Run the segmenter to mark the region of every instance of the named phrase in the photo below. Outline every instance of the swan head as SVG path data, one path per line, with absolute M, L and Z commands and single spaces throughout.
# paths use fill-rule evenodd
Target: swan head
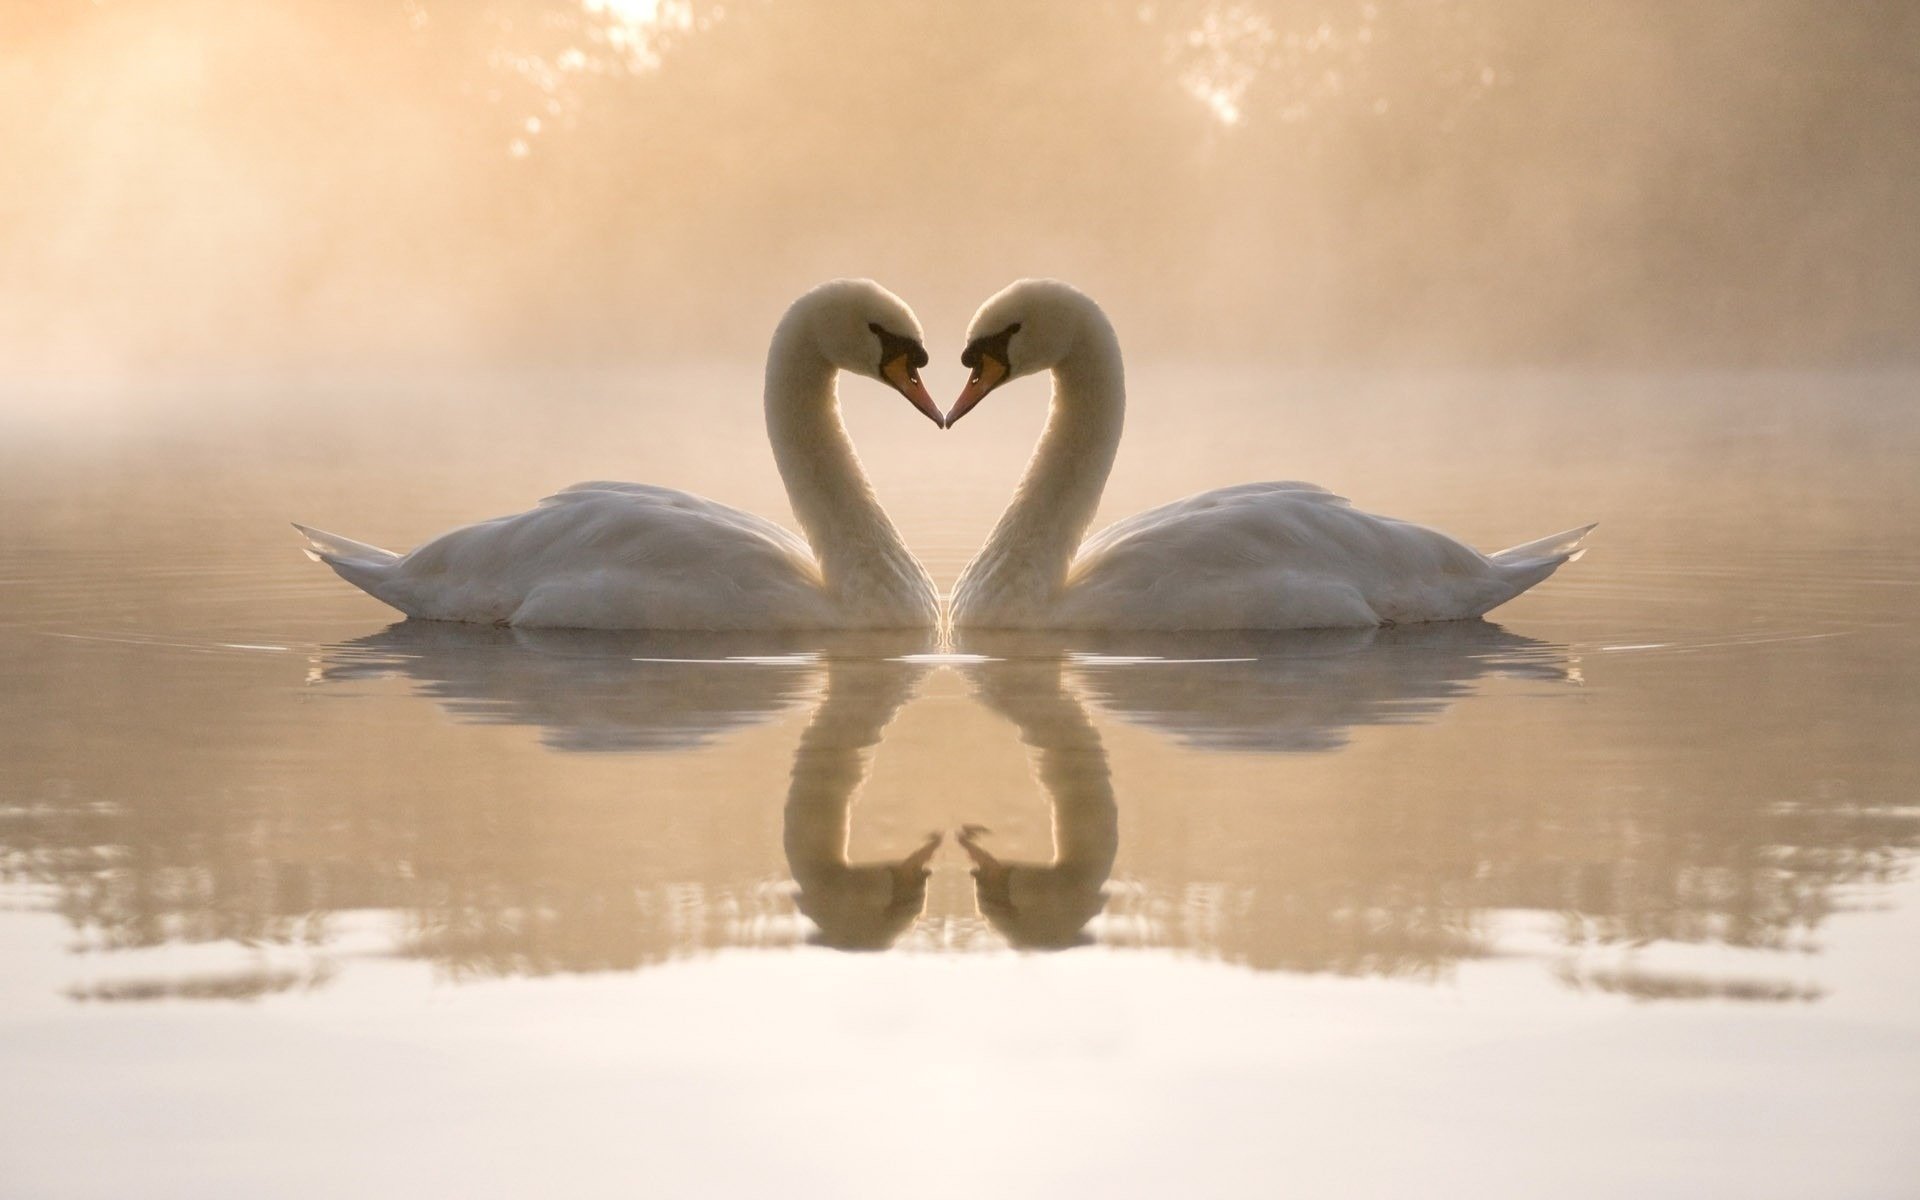
M 1026 279 L 1015 282 L 986 301 L 975 314 L 968 328 L 966 348 L 960 361 L 970 372 L 967 384 L 943 421 L 948 428 L 998 387 L 1010 380 L 1052 369 L 1072 351 L 1091 315 L 1097 317 L 1099 310 L 1085 294 L 1065 282 L 1048 279 Z
M 840 279 L 821 284 L 802 296 L 789 311 L 788 322 L 799 319 L 820 353 L 834 368 L 880 381 L 904 396 L 916 409 L 939 425 L 944 418 L 922 382 L 918 371 L 929 362 L 919 321 L 904 301 L 870 279 Z

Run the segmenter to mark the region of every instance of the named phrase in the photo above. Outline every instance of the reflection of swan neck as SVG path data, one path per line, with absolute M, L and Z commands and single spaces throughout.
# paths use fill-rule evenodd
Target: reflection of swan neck
M 788 797 L 787 850 L 797 877 L 824 866 L 836 868 L 845 867 L 852 797 L 866 778 L 870 751 L 905 697 L 899 689 L 885 686 L 858 688 L 844 680 L 837 689 L 830 673 L 825 695 L 800 737 L 793 764 Z
M 1053 393 L 1047 424 L 1013 498 L 969 572 L 984 588 L 993 577 L 1024 576 L 1044 587 L 1063 587 L 1069 565 L 1093 520 L 1116 456 L 1124 424 L 1125 395 L 1123 366 L 1117 336 L 1103 315 L 1091 308 L 1071 350 L 1053 369 Z
M 1036 775 L 1052 803 L 1056 867 L 1098 888 L 1111 872 L 1118 845 L 1118 814 L 1107 756 L 1100 735 L 1083 706 L 1062 687 L 1051 694 L 1035 698 L 1035 702 L 1005 709 L 1019 722 L 1022 739 L 1034 752 Z
M 823 356 L 805 321 L 792 314 L 776 329 L 769 352 L 764 396 L 768 437 L 794 513 L 820 562 L 830 588 L 845 585 L 919 591 L 925 577 L 874 494 L 841 418 L 836 385 L 837 368 Z
M 820 928 L 820 941 L 844 948 L 880 948 L 892 943 L 924 905 L 926 866 L 938 839 L 901 859 L 858 864 L 848 862 L 852 799 L 868 775 L 872 749 L 910 693 L 920 673 L 893 663 L 861 668 L 830 665 L 826 690 L 796 749 L 785 813 L 783 841 L 790 872 L 799 889 L 796 906 Z
M 1085 941 L 1085 927 L 1105 905 L 1104 886 L 1113 868 L 1119 844 L 1119 816 L 1106 753 L 1093 721 L 1062 679 L 1062 661 L 1033 668 L 1016 666 L 989 671 L 980 677 L 980 697 L 991 708 L 1014 721 L 1033 754 L 1034 770 L 1052 805 L 1054 850 L 1050 863 L 1003 862 L 980 842 L 986 830 L 974 826 L 962 832 L 961 844 L 975 863 L 976 894 L 982 914 L 1018 947 L 1063 948 Z

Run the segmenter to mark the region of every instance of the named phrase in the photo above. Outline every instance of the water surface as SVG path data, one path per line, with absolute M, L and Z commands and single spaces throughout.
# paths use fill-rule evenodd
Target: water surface
M 1372 509 L 1439 525 L 1489 549 L 1599 519 L 1591 554 L 1484 622 L 1378 631 L 1190 637 L 713 637 L 502 630 L 404 622 L 299 555 L 289 519 L 398 547 L 590 477 L 646 479 L 788 518 L 757 424 L 754 372 L 312 382 L 212 380 L 25 398 L 0 442 L 0 1043 L 15 1103 L 0 1133 L 0 1191 L 19 1195 L 660 1194 L 1071 1194 L 1902 1195 L 1920 1170 L 1907 1136 L 1920 1088 L 1920 897 L 1909 868 L 1920 839 L 1920 653 L 1916 378 L 1897 375 L 1306 375 L 1143 368 L 1105 516 L 1247 478 L 1312 478 Z M 997 513 L 1040 420 L 1041 390 L 1014 388 L 944 435 L 870 385 L 847 385 L 849 414 L 881 493 L 941 583 L 950 583 Z

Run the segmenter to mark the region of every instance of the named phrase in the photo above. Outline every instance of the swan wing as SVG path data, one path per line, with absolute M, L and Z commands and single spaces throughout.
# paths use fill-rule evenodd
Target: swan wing
M 1073 569 L 1076 573 L 1082 566 L 1096 560 L 1106 549 L 1138 536 L 1150 536 L 1153 529 L 1183 520 L 1188 514 L 1216 509 L 1252 497 L 1282 495 L 1298 498 L 1306 502 L 1345 506 L 1350 501 L 1318 485 L 1295 481 L 1277 481 L 1235 485 L 1202 492 L 1125 518 L 1091 535 L 1080 547 Z
M 811 547 L 798 535 L 777 523 L 747 511 L 704 498 L 695 494 L 656 485 L 610 481 L 590 481 L 573 485 L 541 500 L 542 505 L 561 505 L 601 495 L 629 496 L 640 502 L 671 510 L 700 512 L 715 520 L 753 533 L 787 549 L 789 553 L 809 565 L 815 562 Z
M 1071 569 L 1061 612 L 1072 626 L 1178 629 L 1268 629 L 1345 627 L 1457 619 L 1480 615 L 1543 578 L 1576 550 L 1578 533 L 1527 544 L 1512 560 L 1497 560 L 1426 526 L 1364 512 L 1324 489 L 1291 482 L 1243 485 L 1202 493 L 1127 519 L 1088 541 Z
M 595 482 L 564 489 L 527 511 L 450 530 L 407 554 L 381 562 L 336 557 L 316 546 L 316 554 L 357 586 L 412 617 L 544 627 L 716 630 L 829 627 L 835 622 L 817 564 L 802 539 L 766 519 L 674 488 Z

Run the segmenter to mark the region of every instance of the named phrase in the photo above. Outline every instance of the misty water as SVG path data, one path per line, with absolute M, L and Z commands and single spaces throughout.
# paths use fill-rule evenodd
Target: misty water
M 1317 480 L 1369 509 L 1438 525 L 1488 550 L 1596 519 L 1590 554 L 1482 623 L 1258 636 L 714 637 L 527 631 L 405 622 L 300 555 L 290 519 L 398 548 L 591 477 L 670 483 L 790 521 L 759 424 L 756 363 L 680 372 L 186 381 L 110 390 L 22 391 L 0 447 L 0 1048 L 12 1101 L 0 1131 L 0 1191 L 15 1195 L 670 1194 L 1434 1194 L 1467 1179 L 1477 1195 L 1893 1196 L 1920 1176 L 1908 1131 L 1920 1092 L 1920 889 L 1911 872 L 1920 837 L 1920 591 L 1917 377 L 1896 373 L 1289 373 L 1141 364 L 1106 519 L 1204 487 L 1265 477 Z M 844 405 L 879 492 L 940 583 L 949 585 L 998 512 L 1042 418 L 1044 384 L 1019 384 L 942 434 L 877 385 L 843 382 Z

